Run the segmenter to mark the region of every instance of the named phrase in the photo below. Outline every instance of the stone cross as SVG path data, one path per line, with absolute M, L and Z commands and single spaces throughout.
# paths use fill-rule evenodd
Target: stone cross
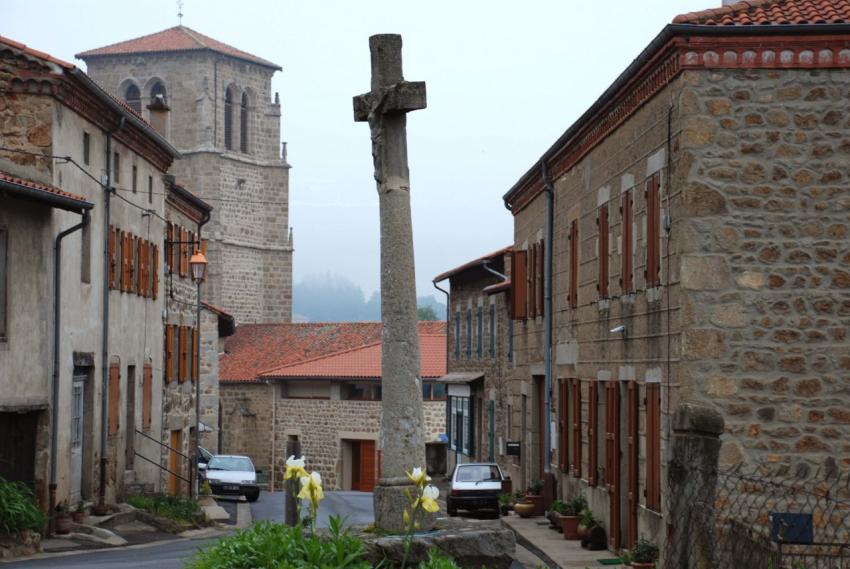
M 425 468 L 425 446 L 420 367 L 409 178 L 406 136 L 406 112 L 426 108 L 425 82 L 407 82 L 402 78 L 401 35 L 385 34 L 370 37 L 372 79 L 370 92 L 354 97 L 354 121 L 370 123 L 374 172 L 379 196 L 380 218 L 382 345 L 382 475 L 374 491 L 375 522 L 378 527 L 391 531 L 403 531 L 402 513 L 407 503 L 404 492 L 408 482 L 405 472 L 417 467 Z

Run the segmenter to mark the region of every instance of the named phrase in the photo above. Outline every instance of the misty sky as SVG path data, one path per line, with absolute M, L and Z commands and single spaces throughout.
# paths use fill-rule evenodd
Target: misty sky
M 376 33 L 402 33 L 405 79 L 427 82 L 428 108 L 408 115 L 408 136 L 418 294 L 432 294 L 431 278 L 441 272 L 512 242 L 512 219 L 500 198 L 548 147 L 596 99 L 654 37 L 677 14 L 721 5 L 721 0 L 552 0 L 548 1 L 344 0 L 184 0 L 184 25 L 283 66 L 273 79 L 272 91 L 279 91 L 283 107 L 282 140 L 289 142 L 291 219 L 295 237 L 294 278 L 329 272 L 344 275 L 370 293 L 379 287 L 379 237 L 377 196 L 373 179 L 368 125 L 353 122 L 352 97 L 370 89 L 368 37 Z M 175 0 L 1 0 L 0 34 L 84 67 L 74 53 L 159 31 L 177 24 Z

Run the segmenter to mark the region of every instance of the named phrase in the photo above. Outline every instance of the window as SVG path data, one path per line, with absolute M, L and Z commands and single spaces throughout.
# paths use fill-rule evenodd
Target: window
M 120 183 L 120 156 L 118 152 L 115 152 L 113 156 L 113 182 L 116 184 Z
M 530 246 L 529 255 L 529 262 L 527 278 L 527 288 L 528 292 L 527 311 L 529 316 L 533 318 L 537 315 L 536 293 L 537 261 L 537 246 L 535 244 Z
M 108 435 L 113 436 L 117 434 L 120 426 L 119 415 L 120 389 L 120 365 L 117 363 L 111 363 L 109 369 L 108 402 Z
M 570 225 L 569 244 L 569 261 L 570 265 L 569 274 L 569 306 L 576 309 L 578 305 L 578 288 L 579 284 L 578 275 L 578 269 L 579 265 L 578 261 L 579 247 L 578 224 L 578 220 L 573 220 Z
M 187 378 L 187 366 L 189 350 L 188 349 L 188 338 L 187 327 L 179 325 L 178 330 L 179 341 L 178 339 L 178 382 L 183 383 Z
M 149 203 L 152 203 L 153 199 L 153 180 L 152 176 L 148 176 L 148 199 Z
M 224 108 L 224 139 L 225 149 L 232 150 L 233 124 L 233 95 L 231 89 L 227 88 L 225 93 Z
M 527 292 L 526 284 L 527 272 L 527 251 L 513 251 L 511 255 L 511 271 L 512 293 L 512 319 L 517 320 L 521 320 L 527 318 L 527 306 L 526 302 Z
M 659 286 L 661 282 L 660 277 L 660 244 L 661 240 L 660 225 L 661 204 L 660 199 L 660 172 L 656 172 L 646 182 L 647 226 L 646 262 L 645 275 L 647 288 Z
M 142 424 L 143 430 L 150 430 L 152 422 L 152 375 L 153 371 L 151 363 L 145 363 L 143 370 L 142 401 Z
M 572 445 L 572 474 L 579 479 L 581 475 L 581 407 L 582 402 L 581 393 L 581 382 L 577 379 L 572 379 L 572 432 L 573 436 Z
M 599 442 L 598 431 L 598 385 L 596 381 L 588 381 L 589 390 L 588 415 L 588 439 L 589 443 L 588 472 L 588 484 L 594 487 L 597 483 L 598 477 L 598 446 Z
M 137 166 L 133 165 L 132 167 L 132 171 L 131 188 L 133 193 L 137 193 L 138 187 L 138 175 Z
M 174 326 L 170 325 L 166 325 L 165 330 L 165 383 L 167 384 L 174 380 L 173 368 L 174 354 L 173 348 L 174 334 Z
M 164 244 L 165 259 L 164 260 L 164 268 L 166 275 L 172 271 L 172 258 L 171 251 L 173 246 L 171 243 L 174 239 L 174 232 L 175 226 L 171 222 L 167 222 L 166 231 L 166 240 Z
M 0 341 L 4 341 L 8 338 L 7 327 L 7 283 L 8 279 L 7 272 L 7 252 L 8 230 L 4 227 L 0 227 Z
M 470 307 L 467 311 L 467 319 L 466 358 L 470 359 L 472 355 L 472 336 L 473 332 L 472 323 L 472 310 Z
M 661 508 L 661 396 L 660 383 L 646 383 L 646 390 L 646 466 L 647 470 L 646 475 L 646 507 L 652 510 L 660 512 Z
M 477 315 L 477 327 L 476 350 L 478 359 L 481 360 L 483 355 L 483 306 L 479 305 Z
M 454 331 L 455 339 L 455 349 L 454 351 L 455 359 L 460 359 L 461 341 L 461 319 L 460 312 L 456 312 L 455 317 L 455 333 Z
M 568 447 L 568 388 L 566 379 L 559 379 L 558 385 L 559 389 L 559 406 L 558 410 L 559 424 L 559 467 L 562 472 L 568 472 L 569 468 Z
M 347 383 L 342 386 L 341 398 L 345 400 L 366 401 L 381 401 L 382 395 L 382 390 L 381 386 L 373 383 Z
M 597 220 L 598 236 L 598 282 L 597 286 L 599 299 L 607 299 L 609 296 L 609 247 L 608 238 L 609 234 L 608 211 L 608 207 L 606 203 L 600 207 Z
M 536 293 L 537 303 L 537 307 L 536 316 L 544 316 L 544 310 L 545 300 L 544 296 L 545 292 L 544 286 L 545 276 L 545 256 L 544 252 L 545 248 L 543 239 L 538 243 L 537 252 L 538 250 L 537 272 L 537 289 Z
M 461 397 L 453 396 L 449 398 L 448 408 L 450 411 L 448 419 L 449 439 L 452 450 L 459 450 L 464 454 L 471 457 L 474 450 L 473 445 L 474 438 L 472 433 L 473 417 L 473 405 L 472 400 L 468 397 Z
M 85 165 L 90 165 L 90 134 L 87 132 L 83 132 L 83 161 Z
M 241 98 L 240 113 L 240 148 L 241 152 L 246 153 L 248 152 L 248 97 L 247 93 L 243 93 Z
M 513 319 L 508 321 L 507 356 L 508 361 L 512 361 L 513 357 Z
M 90 223 L 83 226 L 81 232 L 81 283 L 91 283 L 91 223 Z
M 150 103 L 153 104 L 158 103 L 167 104 L 166 90 L 164 86 L 161 82 L 157 82 L 152 86 L 150 94 Z
M 489 358 L 494 360 L 495 356 L 496 343 L 495 340 L 495 333 L 496 329 L 495 322 L 496 306 L 492 302 L 489 306 Z
M 622 219 L 622 235 L 621 268 L 620 282 L 622 293 L 627 294 L 633 292 L 633 254 L 634 250 L 633 239 L 633 203 L 631 195 L 631 190 L 622 194 L 620 211 Z
M 446 399 L 446 385 L 438 382 L 427 381 L 423 381 L 422 384 L 423 401 L 437 401 Z
M 137 114 L 141 114 L 141 97 L 139 88 L 134 84 L 130 83 L 127 87 L 124 94 L 124 98 L 130 108 L 132 108 Z

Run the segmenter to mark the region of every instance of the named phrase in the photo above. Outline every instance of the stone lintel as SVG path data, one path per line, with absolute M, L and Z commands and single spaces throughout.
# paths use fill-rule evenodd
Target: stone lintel
M 706 407 L 685 403 L 678 408 L 673 419 L 673 431 L 678 432 L 688 432 L 696 434 L 710 435 L 718 437 L 724 432 L 724 418 L 716 410 Z
M 393 85 L 371 92 L 359 95 L 353 98 L 354 117 L 356 122 L 363 122 L 368 121 L 368 117 L 374 106 L 383 99 L 381 106 L 381 114 L 405 113 L 426 108 L 427 104 L 425 82 L 411 82 L 403 81 Z

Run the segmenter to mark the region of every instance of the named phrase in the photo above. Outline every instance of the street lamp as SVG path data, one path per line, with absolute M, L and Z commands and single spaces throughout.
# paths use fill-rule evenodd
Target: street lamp
M 208 262 L 204 254 L 200 250 L 196 250 L 190 259 L 190 266 L 193 280 L 199 284 L 204 280 L 206 269 Z
M 197 496 L 200 488 L 199 456 L 200 436 L 200 370 L 193 370 L 198 379 L 195 383 L 195 426 L 194 433 L 195 437 L 194 444 L 193 463 L 191 467 L 194 474 L 193 480 L 190 484 L 190 496 Z M 196 317 L 198 336 L 198 343 L 200 343 L 201 317 L 201 293 L 200 288 L 205 276 L 205 273 L 208 262 L 205 256 L 200 249 L 196 249 L 189 261 L 193 281 L 197 284 L 197 294 Z M 195 346 L 194 349 L 200 352 L 200 346 Z

